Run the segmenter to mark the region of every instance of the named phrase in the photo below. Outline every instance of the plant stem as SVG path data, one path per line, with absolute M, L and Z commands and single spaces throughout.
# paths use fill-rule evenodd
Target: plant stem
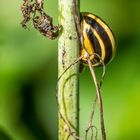
M 58 83 L 58 94 L 57 98 L 58 98 L 59 117 L 58 124 L 59 122 L 58 131 L 58 136 L 59 140 L 76 140 L 76 137 L 72 136 L 70 136 L 70 133 L 72 133 L 76 136 L 78 136 L 79 130 L 79 77 L 78 79 L 79 73 L 79 64 L 77 63 L 68 69 L 61 78 Z M 58 0 L 59 4 L 59 23 L 62 27 L 62 32 L 59 38 L 58 45 L 58 75 L 60 76 L 68 66 L 74 62 L 79 56 L 79 43 L 76 30 L 74 21 L 73 8 L 73 0 Z M 79 12 L 79 0 L 77 0 L 78 6 L 76 7 Z

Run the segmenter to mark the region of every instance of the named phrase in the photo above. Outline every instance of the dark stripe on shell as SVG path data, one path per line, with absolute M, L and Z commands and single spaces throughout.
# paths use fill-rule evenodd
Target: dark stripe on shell
M 97 38 L 94 34 L 92 30 L 87 28 L 86 31 L 87 36 L 92 45 L 94 52 L 95 53 L 99 55 L 101 58 L 101 47 Z M 98 57 L 95 55 L 94 58 L 95 59 L 94 63 L 96 63 L 100 61 Z

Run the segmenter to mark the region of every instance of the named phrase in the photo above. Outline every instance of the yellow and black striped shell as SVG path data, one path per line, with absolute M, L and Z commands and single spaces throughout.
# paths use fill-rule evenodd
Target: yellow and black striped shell
M 84 44 L 85 49 L 83 49 L 81 51 L 81 55 L 83 56 L 82 61 L 85 64 L 87 64 L 87 57 L 85 57 L 85 50 L 86 48 L 86 50 L 90 56 L 90 59 L 92 63 L 92 66 L 96 67 L 101 65 L 101 62 L 98 56 L 100 56 L 101 59 L 104 63 L 105 64 L 109 63 L 113 58 L 115 54 L 116 49 L 115 42 L 115 38 L 113 34 L 113 33 L 109 27 L 102 19 L 95 15 L 90 13 L 84 12 L 82 12 L 81 15 L 81 23 L 83 34 Z

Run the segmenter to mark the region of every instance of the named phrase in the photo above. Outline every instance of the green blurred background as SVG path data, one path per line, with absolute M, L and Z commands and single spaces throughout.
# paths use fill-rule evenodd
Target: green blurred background
M 57 41 L 52 41 L 42 36 L 29 24 L 30 31 L 22 29 L 20 24 L 22 17 L 20 8 L 22 1 L 17 0 L 11 1 L 5 0 L 1 0 L 0 9 L 0 140 L 57 140 L 57 114 L 55 96 L 55 89 L 57 78 Z M 111 27 L 116 37 L 117 43 L 117 51 L 116 56 L 112 63 L 107 66 L 106 75 L 102 88 L 104 107 L 104 112 L 105 122 L 108 140 L 140 140 L 140 79 L 139 75 L 140 65 L 140 14 L 140 0 L 83 0 L 81 3 L 81 11 L 91 12 L 103 18 Z M 87 126 L 88 120 L 92 105 L 93 98 L 95 95 L 95 91 L 91 76 L 87 67 L 84 72 L 80 76 L 80 133 L 82 135 Z M 50 15 L 54 17 L 54 23 L 57 24 L 57 0 L 45 0 L 45 4 L 46 10 Z M 99 113 L 97 110 L 95 118 L 96 120 L 96 125 L 99 130 Z M 99 77 L 102 71 L 99 67 L 96 71 Z

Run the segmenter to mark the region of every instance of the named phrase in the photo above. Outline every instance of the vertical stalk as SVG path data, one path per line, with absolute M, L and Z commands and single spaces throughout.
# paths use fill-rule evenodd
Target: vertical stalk
M 75 64 L 66 71 L 59 81 L 58 86 L 58 103 L 59 107 L 58 128 L 58 136 L 59 140 L 76 140 L 76 138 L 72 136 L 69 137 L 70 133 L 74 133 L 74 135 L 78 135 L 79 127 L 79 112 L 78 114 L 79 108 L 79 77 L 78 79 L 79 71 L 79 64 Z M 58 45 L 58 75 L 60 76 L 68 66 L 76 60 L 79 56 L 79 46 L 78 37 L 76 31 L 73 13 L 74 15 L 73 8 L 73 0 L 58 0 L 59 6 L 59 23 L 62 27 L 62 32 L 59 38 Z M 77 0 L 78 6 L 79 6 L 79 0 Z M 77 7 L 76 7 L 78 11 L 79 11 L 79 7 Z

